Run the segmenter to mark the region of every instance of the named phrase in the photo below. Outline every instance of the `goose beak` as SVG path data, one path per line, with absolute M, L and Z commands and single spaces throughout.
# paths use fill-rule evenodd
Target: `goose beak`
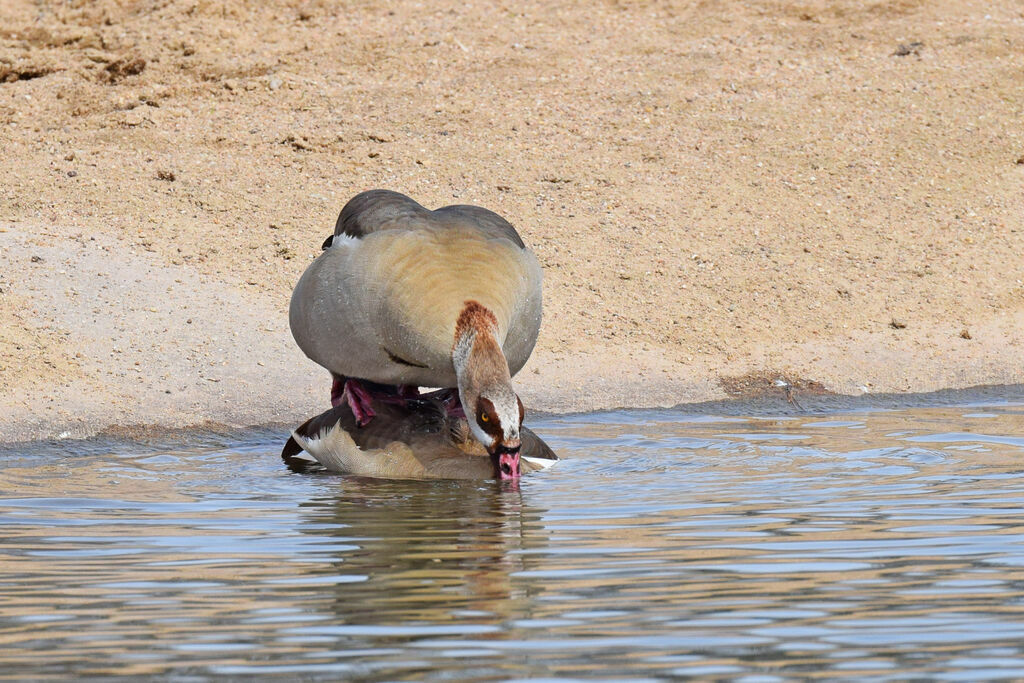
M 501 443 L 495 447 L 491 455 L 492 461 L 494 461 L 497 474 L 499 479 L 504 480 L 512 480 L 520 478 L 521 474 L 520 461 L 520 453 L 521 445 L 518 439 L 513 444 L 509 443 Z

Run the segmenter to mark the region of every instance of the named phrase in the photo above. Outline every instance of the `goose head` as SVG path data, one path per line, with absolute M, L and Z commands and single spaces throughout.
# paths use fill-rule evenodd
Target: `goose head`
M 460 398 L 472 435 L 484 446 L 494 465 L 497 476 L 501 479 L 514 479 L 520 476 L 521 429 L 525 411 L 522 403 L 513 389 L 507 361 L 496 338 L 497 324 L 495 316 L 485 307 L 475 301 L 467 301 L 457 321 L 452 354 Z

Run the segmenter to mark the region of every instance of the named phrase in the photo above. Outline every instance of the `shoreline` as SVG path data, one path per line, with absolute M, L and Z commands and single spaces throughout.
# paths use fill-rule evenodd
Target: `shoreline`
M 790 400 L 783 390 L 747 397 L 684 403 L 666 407 L 628 408 L 611 408 L 588 411 L 535 411 L 534 419 L 544 420 L 610 413 L 643 414 L 661 417 L 742 417 L 754 419 L 840 415 L 871 411 L 894 411 L 1008 404 L 1024 405 L 1024 384 L 1012 385 L 988 385 L 928 392 L 851 396 L 827 393 L 813 393 Z M 254 440 L 262 441 L 280 432 L 284 434 L 302 422 L 303 418 L 292 422 L 269 422 L 239 425 L 206 421 L 202 423 L 172 427 L 157 424 L 118 426 L 85 436 L 52 437 L 27 440 L 0 441 L 0 453 L 36 452 L 60 445 L 74 449 L 76 444 L 103 445 L 119 451 L 156 450 L 186 446 L 205 448 L 219 446 L 229 447 Z

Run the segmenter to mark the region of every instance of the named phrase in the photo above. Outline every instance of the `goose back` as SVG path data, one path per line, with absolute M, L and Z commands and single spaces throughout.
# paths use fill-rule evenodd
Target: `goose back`
M 430 211 L 403 195 L 387 191 L 372 191 L 356 196 L 341 212 L 328 247 L 303 274 L 293 294 L 289 317 L 294 338 L 307 356 L 338 375 L 357 377 L 383 383 L 449 387 L 456 385 L 451 353 L 455 322 L 467 300 L 477 300 L 493 312 L 498 322 L 498 339 L 513 375 L 524 365 L 535 344 L 541 317 L 541 269 L 534 254 L 524 246 L 514 228 L 498 215 L 480 207 L 452 206 Z

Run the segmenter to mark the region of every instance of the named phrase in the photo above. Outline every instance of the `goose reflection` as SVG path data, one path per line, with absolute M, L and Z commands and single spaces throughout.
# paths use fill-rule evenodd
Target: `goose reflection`
M 528 597 L 514 575 L 526 569 L 535 556 L 522 552 L 550 545 L 542 520 L 547 510 L 529 504 L 517 487 L 470 481 L 393 481 L 359 478 L 340 479 L 336 497 L 309 501 L 300 508 L 305 533 L 323 535 L 328 546 L 344 549 L 307 574 L 337 578 L 333 613 L 347 624 L 445 623 L 485 616 L 488 623 L 517 614 L 517 601 Z

